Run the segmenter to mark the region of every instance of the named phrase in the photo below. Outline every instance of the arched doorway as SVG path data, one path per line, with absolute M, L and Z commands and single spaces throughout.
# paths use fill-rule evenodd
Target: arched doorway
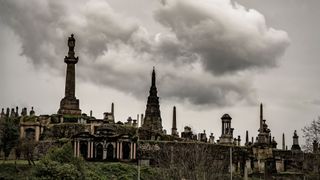
M 123 142 L 123 147 L 122 151 L 123 153 L 123 157 L 121 158 L 126 159 L 130 159 L 130 143 L 128 142 Z
M 25 131 L 25 138 L 27 139 L 34 140 L 35 138 L 35 129 L 31 128 L 27 128 Z
M 86 142 L 82 142 L 84 141 L 80 142 L 80 154 L 81 154 L 83 158 L 87 158 L 88 143 Z
M 114 159 L 114 148 L 112 144 L 109 144 L 107 147 L 107 159 L 110 160 Z
M 102 144 L 98 144 L 96 150 L 97 155 L 96 153 L 96 159 L 99 160 L 103 160 L 103 145 Z

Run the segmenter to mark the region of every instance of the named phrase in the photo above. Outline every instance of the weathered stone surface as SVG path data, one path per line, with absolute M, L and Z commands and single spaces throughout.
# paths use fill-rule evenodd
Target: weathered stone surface
M 58 114 L 69 115 L 81 115 L 81 111 L 79 108 L 79 101 L 75 96 L 75 65 L 78 61 L 78 57 L 75 57 L 74 46 L 75 48 L 75 40 L 72 33 L 72 35 L 68 39 L 68 43 L 69 49 L 68 56 L 65 57 L 64 61 L 67 65 L 66 73 L 65 92 L 65 97 L 61 100 L 60 105 L 60 109 L 58 110 Z
M 155 71 L 153 68 L 152 77 L 152 84 L 150 88 L 149 95 L 146 107 L 144 122 L 142 126 L 142 128 L 147 129 L 152 131 L 156 131 L 161 132 L 162 130 L 162 122 L 160 108 L 159 102 L 159 98 L 157 95 L 156 80 Z

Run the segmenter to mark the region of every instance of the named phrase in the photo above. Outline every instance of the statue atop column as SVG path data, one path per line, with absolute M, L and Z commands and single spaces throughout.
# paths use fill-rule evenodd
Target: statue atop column
M 70 35 L 72 36 L 68 38 L 68 45 L 69 49 L 68 54 L 69 55 L 64 58 L 64 61 L 67 65 L 66 73 L 65 92 L 65 97 L 61 100 L 60 105 L 60 109 L 58 110 L 58 114 L 67 115 L 81 115 L 81 111 L 79 108 L 79 101 L 75 96 L 75 65 L 78 61 L 78 57 L 75 57 L 74 46 L 75 48 L 75 39 L 73 34 Z

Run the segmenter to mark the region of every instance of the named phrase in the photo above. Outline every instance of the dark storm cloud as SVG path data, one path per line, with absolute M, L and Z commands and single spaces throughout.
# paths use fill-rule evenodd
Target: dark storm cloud
M 46 66 L 59 71 L 64 71 L 63 57 L 67 54 L 66 39 L 70 33 L 76 33 L 76 52 L 80 57 L 77 74 L 81 79 L 100 85 L 108 86 L 140 98 L 145 97 L 148 91 L 152 66 L 156 65 L 159 85 L 159 93 L 161 97 L 185 102 L 194 105 L 217 106 L 224 106 L 239 102 L 251 103 L 254 96 L 254 91 L 250 83 L 250 74 L 241 71 L 255 68 L 266 68 L 275 66 L 278 58 L 284 51 L 289 41 L 285 32 L 266 27 L 264 17 L 256 11 L 246 11 L 241 5 L 233 5 L 228 1 L 223 0 L 206 1 L 191 1 L 187 0 L 175 1 L 168 1 L 159 7 L 155 14 L 155 19 L 168 29 L 164 32 L 156 34 L 149 34 L 148 30 L 143 27 L 142 23 L 117 13 L 112 9 L 106 1 L 87 1 L 81 0 L 74 4 L 68 1 L 61 1 L 32 0 L 27 2 L 22 0 L 13 0 L 11 1 L 1 1 L 0 12 L 1 21 L 12 29 L 20 39 L 22 55 L 26 56 L 37 66 Z

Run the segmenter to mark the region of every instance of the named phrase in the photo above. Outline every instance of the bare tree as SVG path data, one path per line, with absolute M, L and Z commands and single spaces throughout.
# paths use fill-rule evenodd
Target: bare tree
M 303 137 L 305 140 L 305 145 L 302 146 L 303 150 L 307 152 L 312 152 L 313 148 L 313 142 L 315 141 L 319 142 L 320 138 L 320 118 L 319 116 L 317 120 L 313 120 L 309 126 L 306 126 L 302 129 L 303 133 Z
M 229 173 L 229 147 L 210 144 L 193 142 L 192 143 L 184 142 L 186 143 L 168 142 L 158 143 L 153 146 L 159 146 L 159 148 L 151 148 L 153 153 L 149 153 L 154 161 L 153 163 L 157 165 L 162 172 L 162 177 L 156 177 L 159 179 L 201 179 L 205 180 L 212 179 L 224 179 Z
M 30 138 L 25 138 L 21 140 L 22 144 L 21 145 L 21 151 L 25 158 L 26 159 L 28 160 L 28 164 L 31 165 L 35 165 L 34 160 L 34 154 L 35 148 L 37 144 L 34 139 Z

